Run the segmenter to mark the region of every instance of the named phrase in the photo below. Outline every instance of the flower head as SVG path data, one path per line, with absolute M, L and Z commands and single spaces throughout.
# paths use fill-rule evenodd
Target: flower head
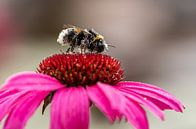
M 119 82 L 123 79 L 123 71 L 118 60 L 107 55 L 97 54 L 57 54 L 47 58 L 40 63 L 38 70 L 39 73 L 42 73 L 50 76 L 55 78 L 65 85 L 66 87 L 73 86 L 89 86 L 97 83 L 98 81 L 101 82 L 113 85 L 118 83 Z
M 166 109 L 174 110 L 178 112 L 182 112 L 184 108 L 180 101 L 176 99 L 173 95 L 158 87 L 148 84 L 138 82 L 122 81 L 123 77 L 123 71 L 118 60 L 111 57 L 111 56 L 100 54 L 57 54 L 47 58 L 42 61 L 37 69 L 37 72 L 26 72 L 18 73 L 10 77 L 3 86 L 3 87 L 0 91 L 0 121 L 7 115 L 6 121 L 4 125 L 4 129 L 23 129 L 28 119 L 31 117 L 42 101 L 44 102 L 43 110 L 51 101 L 51 116 L 50 129 L 88 129 L 89 125 L 90 105 L 92 104 L 99 108 L 112 123 L 117 119 L 121 120 L 124 117 L 136 129 L 147 129 L 149 128 L 146 114 L 142 106 L 144 106 L 152 112 L 156 116 L 163 120 L 164 119 L 163 112 Z

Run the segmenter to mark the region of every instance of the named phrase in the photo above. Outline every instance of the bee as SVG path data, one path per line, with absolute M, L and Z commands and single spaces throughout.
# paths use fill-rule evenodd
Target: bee
M 93 29 L 87 30 L 89 29 L 84 29 L 71 25 L 64 25 L 63 29 L 59 34 L 57 41 L 57 42 L 63 46 L 67 46 L 68 48 L 66 52 L 68 53 L 71 52 L 76 52 L 75 49 L 76 48 L 78 48 L 81 53 L 91 52 L 92 53 L 101 53 L 105 51 L 108 51 L 108 46 L 112 46 L 110 45 L 108 45 L 104 39 L 104 37 Z

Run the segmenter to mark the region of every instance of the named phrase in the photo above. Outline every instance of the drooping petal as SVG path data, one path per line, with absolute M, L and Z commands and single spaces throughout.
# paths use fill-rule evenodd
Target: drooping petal
M 127 107 L 125 109 L 124 114 L 130 124 L 133 124 L 133 127 L 136 129 L 149 129 L 148 121 L 147 118 L 146 113 L 142 107 L 135 102 L 130 100 L 129 101 L 127 104 Z
M 106 116 L 107 117 L 112 121 L 116 120 L 115 119 L 115 118 L 125 116 L 129 123 L 130 122 L 132 124 L 135 129 L 148 129 L 148 122 L 147 120 L 145 111 L 142 109 L 140 105 L 133 101 L 126 98 L 121 92 L 117 90 L 113 87 L 106 84 L 101 83 L 97 83 L 97 85 L 89 87 L 87 87 L 87 92 L 92 102 L 102 111 L 103 111 Z
M 88 96 L 84 88 L 80 87 L 74 88 L 75 87 L 71 87 L 69 88 L 61 89 L 56 92 L 54 96 L 52 101 L 51 112 L 51 124 L 50 129 L 88 129 L 89 125 L 89 101 Z
M 140 104 L 141 104 L 146 107 L 150 110 L 157 116 L 162 120 L 164 120 L 164 115 L 161 109 L 153 103 L 147 99 L 139 95 L 134 92 L 125 90 L 123 89 L 119 89 L 119 92 L 120 90 L 123 94 L 124 95 L 130 99 L 139 103 Z
M 20 99 L 28 93 L 30 92 L 27 91 L 21 91 L 23 92 L 14 93 L 5 97 L 1 99 L 0 100 L 0 121 L 2 120 L 9 111 L 11 111 L 11 109 L 15 106 L 16 106 L 17 103 L 19 99 Z M 8 93 L 10 93 L 9 91 Z
M 47 75 L 42 74 L 33 72 L 22 72 L 11 76 L 6 82 L 3 86 L 4 88 L 8 89 L 17 89 L 34 90 L 53 90 L 58 89 L 64 87 L 59 81 L 54 78 L 51 77 Z
M 94 103 L 105 115 L 110 121 L 110 122 L 114 122 L 117 116 L 116 116 L 114 112 L 115 112 L 111 104 L 113 102 L 111 101 L 110 103 L 110 100 L 101 89 L 97 86 L 93 86 L 91 87 L 87 87 L 87 90 L 89 97 Z
M 25 94 L 22 98 L 17 101 L 15 107 L 13 107 L 13 108 L 9 114 L 7 119 L 6 120 L 5 124 L 3 129 L 24 129 L 24 127 L 27 121 L 32 115 L 38 107 L 43 99 L 45 98 L 48 93 L 43 91 L 41 92 L 40 92 L 34 91 L 36 92 L 32 92 Z
M 182 103 L 172 95 L 164 90 L 158 87 L 152 85 L 139 82 L 130 82 L 126 81 L 128 82 L 121 82 L 116 85 L 120 86 L 118 88 L 128 92 L 130 91 L 135 93 L 152 102 L 158 106 L 161 110 L 170 109 L 180 112 L 182 112 L 184 107 Z
M 18 92 L 18 90 L 8 89 L 6 90 L 0 90 L 0 104 L 4 101 L 6 97 L 14 94 Z

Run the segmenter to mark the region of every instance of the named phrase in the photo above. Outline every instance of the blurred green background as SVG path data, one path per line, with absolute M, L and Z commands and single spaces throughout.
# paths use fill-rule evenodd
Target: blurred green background
M 108 43 L 117 47 L 111 48 L 108 54 L 118 58 L 121 62 L 126 74 L 126 80 L 140 81 L 157 85 L 165 89 L 173 94 L 183 102 L 187 109 L 182 114 L 171 111 L 165 111 L 166 119 L 163 123 L 149 112 L 149 116 L 150 129 L 196 129 L 196 123 L 195 119 L 196 111 L 196 0 L 104 0 L 74 0 L 70 1 L 66 0 L 0 0 L 0 82 L 3 83 L 6 78 L 12 74 L 22 71 L 30 71 L 35 70 L 39 63 L 43 58 L 55 53 L 60 53 L 59 49 L 66 49 L 59 45 L 56 41 L 58 34 L 61 30 L 63 24 L 72 24 L 84 28 L 93 28 L 103 35 Z M 124 122 L 118 123 L 111 125 L 98 110 L 93 108 L 91 124 L 91 129 L 130 129 L 133 128 Z M 28 123 L 26 129 L 45 129 L 49 127 L 49 108 L 42 117 L 40 108 Z M 0 127 L 2 127 L 1 122 Z

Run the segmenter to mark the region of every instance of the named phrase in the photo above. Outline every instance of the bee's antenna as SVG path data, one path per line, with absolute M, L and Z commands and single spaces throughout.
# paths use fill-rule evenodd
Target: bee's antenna
M 116 48 L 114 47 L 116 46 L 109 44 L 107 45 L 110 47 Z

